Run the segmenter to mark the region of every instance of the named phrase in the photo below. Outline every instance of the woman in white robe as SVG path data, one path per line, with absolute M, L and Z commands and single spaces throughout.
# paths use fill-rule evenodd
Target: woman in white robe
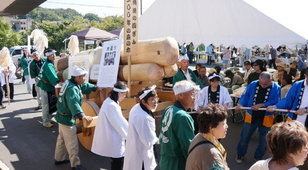
M 156 163 L 153 146 L 158 140 L 155 131 L 155 120 L 153 114 L 151 110 L 155 110 L 158 104 L 158 99 L 157 94 L 155 91 L 155 84 L 154 86 L 145 88 L 141 90 L 138 94 L 141 103 L 136 104 L 131 110 L 129 116 L 129 127 L 128 132 L 123 170 L 154 170 L 157 164 Z
M 12 60 L 11 60 L 8 67 L 2 67 L 1 76 L 1 82 L 3 82 L 2 85 L 6 94 L 10 96 L 7 97 L 10 97 L 10 101 L 13 101 L 14 95 L 14 77 L 16 70 L 16 66 L 14 65 Z M 10 94 L 7 94 L 7 86 L 6 88 L 7 84 L 9 86 Z M 8 84 L 6 81 L 6 76 L 8 76 Z
M 224 86 L 219 85 L 220 77 L 218 74 L 214 73 L 213 73 L 209 75 L 210 86 L 208 86 L 204 88 L 198 92 L 197 97 L 195 101 L 195 105 L 194 109 L 198 112 L 204 108 L 210 103 L 214 103 L 213 104 L 217 103 L 226 107 L 227 108 L 231 105 L 229 104 L 233 102 L 227 89 L 228 88 L 222 87 Z
M 109 97 L 105 99 L 100 109 L 94 135 L 91 151 L 96 154 L 107 157 L 111 157 L 112 161 L 111 162 L 111 170 L 122 170 L 123 164 L 124 155 L 125 147 L 125 142 L 127 135 L 128 128 L 128 124 L 127 120 L 123 117 L 121 108 L 119 104 L 126 96 L 128 89 L 126 85 L 122 82 L 117 82 L 114 86 L 113 90 L 109 93 Z

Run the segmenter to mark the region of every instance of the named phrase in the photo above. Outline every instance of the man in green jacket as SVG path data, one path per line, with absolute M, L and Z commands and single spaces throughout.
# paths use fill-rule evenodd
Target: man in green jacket
M 23 70 L 23 75 L 26 80 L 27 90 L 27 91 L 30 95 L 32 92 L 33 97 L 36 97 L 36 90 L 31 88 L 31 81 L 30 83 L 31 79 L 29 73 L 29 67 L 31 60 L 28 49 L 27 48 L 23 48 L 23 56 L 21 58 L 20 64 Z
M 51 115 L 56 109 L 55 84 L 56 86 L 60 81 L 56 73 L 53 62 L 54 62 L 55 58 L 55 54 L 56 50 L 49 49 L 45 51 L 45 56 L 47 56 L 47 61 L 43 64 L 38 77 L 39 77 L 40 80 L 38 81 L 37 86 L 39 86 L 41 90 L 41 96 L 42 112 L 43 126 L 49 128 L 54 126 L 51 122 Z
M 176 98 L 176 100 L 173 106 L 169 106 L 164 112 L 161 119 L 161 128 L 159 138 L 159 142 L 161 146 L 160 155 L 160 168 L 164 170 L 184 170 L 186 165 L 186 161 L 188 154 L 188 149 L 191 142 L 194 137 L 194 122 L 191 116 L 187 112 L 188 109 L 194 106 L 195 96 L 195 91 L 200 89 L 194 82 L 183 80 L 176 83 L 173 88 Z
M 41 57 L 37 50 L 33 50 L 32 53 L 32 59 L 33 59 L 30 64 L 30 74 L 31 78 L 35 79 L 35 89 L 37 92 L 37 96 L 38 106 L 34 109 L 37 110 L 42 109 L 41 102 L 41 98 L 40 89 L 37 85 L 38 81 L 39 81 L 39 77 L 38 76 L 40 72 L 41 68 L 43 64 L 47 59 L 46 57 Z
M 70 162 L 72 169 L 81 170 L 85 169 L 80 164 L 80 159 L 78 155 L 79 150 L 75 124 L 75 119 L 82 119 L 88 121 L 92 121 L 92 117 L 85 115 L 81 107 L 82 102 L 83 98 L 83 94 L 90 94 L 92 91 L 101 90 L 101 89 L 89 83 L 85 82 L 85 75 L 88 73 L 84 69 L 74 66 L 72 75 L 71 79 L 66 80 L 61 89 L 59 95 L 57 103 L 57 113 L 55 117 L 59 125 L 59 134 L 57 140 L 55 151 L 55 165 L 57 165 Z M 67 155 L 70 158 L 67 161 Z
M 186 56 L 181 56 L 179 60 L 180 62 L 180 68 L 179 68 L 177 73 L 173 76 L 173 85 L 177 82 L 183 80 L 187 80 L 192 81 L 198 85 L 199 85 L 201 89 L 204 87 L 204 86 L 197 76 L 196 75 L 192 70 L 188 68 L 189 64 L 189 58 Z

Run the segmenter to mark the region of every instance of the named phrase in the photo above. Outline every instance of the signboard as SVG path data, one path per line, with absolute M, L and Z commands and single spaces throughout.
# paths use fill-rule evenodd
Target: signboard
M 138 15 L 139 7 L 138 9 L 139 1 L 140 0 L 123 0 L 125 1 L 124 8 L 124 48 L 125 56 L 130 56 L 137 53 L 138 32 Z
M 90 65 L 89 56 L 85 54 L 83 55 L 81 55 L 69 57 L 69 65 L 68 78 L 70 78 L 72 74 L 73 70 L 73 66 L 77 66 L 84 69 L 89 73 L 90 67 Z M 86 80 L 84 81 L 88 82 L 89 80 L 89 74 L 86 74 Z
M 102 54 L 100 62 L 98 79 L 97 84 L 98 87 L 113 87 L 114 85 L 117 81 L 119 64 L 120 60 L 120 56 L 122 43 L 122 39 L 117 39 L 119 40 L 113 40 L 104 42 L 103 47 Z

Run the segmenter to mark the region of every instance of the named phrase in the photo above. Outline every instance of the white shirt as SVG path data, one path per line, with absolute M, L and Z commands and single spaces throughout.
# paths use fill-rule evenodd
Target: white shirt
M 269 162 L 270 162 L 272 158 L 267 158 L 269 159 L 263 160 L 258 161 L 249 168 L 249 170 L 269 170 Z M 294 167 L 289 169 L 287 170 L 298 170 L 298 168 L 296 167 Z
M 206 87 L 205 87 L 201 90 L 198 92 L 197 97 L 195 101 L 195 106 L 194 108 L 195 110 L 202 109 L 208 105 L 208 90 L 209 86 L 208 86 Z M 227 88 L 224 87 L 220 85 L 219 103 L 220 105 L 224 105 L 233 102 L 227 89 Z
M 246 83 L 248 81 L 248 76 L 252 73 L 253 69 L 252 66 L 249 70 L 245 69 L 244 76 L 243 78 Z M 246 80 L 247 78 L 247 81 Z
M 142 170 L 142 161 L 144 164 L 144 170 L 154 170 L 157 165 L 155 159 L 153 150 L 153 146 L 158 140 L 155 131 L 155 119 L 146 112 L 141 108 L 140 104 L 136 104 L 131 110 L 129 114 L 129 126 L 126 144 L 126 148 L 124 162 L 123 170 Z
M 9 83 L 14 83 L 14 78 L 16 70 L 16 66 L 12 63 L 14 62 L 10 62 L 9 67 L 9 69 L 8 70 L 12 72 L 10 73 L 8 79 Z M 1 86 L 5 85 L 6 83 L 5 79 L 6 81 L 6 79 L 3 72 L 5 70 L 6 70 L 8 69 L 0 66 Z
M 93 139 L 92 147 L 91 151 L 96 154 L 103 156 L 115 158 L 119 158 L 124 156 L 125 146 L 125 140 L 127 136 L 128 127 L 128 123 L 124 117 L 123 117 L 121 108 L 118 103 L 107 97 L 103 103 L 99 113 Z
M 305 78 L 304 83 L 305 88 L 304 90 L 301 103 L 299 108 L 303 108 L 308 106 L 308 101 L 306 96 L 308 95 L 308 87 L 306 83 L 306 79 Z M 297 119 L 296 120 L 300 122 L 304 125 L 305 125 L 305 123 L 307 115 L 305 114 L 303 115 L 297 115 Z
M 190 74 L 188 68 L 185 73 L 185 71 L 181 69 L 185 76 L 187 80 L 192 81 Z

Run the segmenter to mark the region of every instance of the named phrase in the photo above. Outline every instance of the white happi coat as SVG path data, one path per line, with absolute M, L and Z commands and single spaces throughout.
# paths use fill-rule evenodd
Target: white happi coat
M 155 119 L 146 112 L 141 108 L 140 104 L 136 104 L 131 110 L 129 114 L 129 127 L 127 139 L 123 170 L 142 170 L 142 163 L 144 163 L 144 170 L 154 170 L 157 164 L 156 163 L 153 150 L 153 145 L 159 140 L 156 136 L 155 129 Z
M 209 86 L 208 86 L 206 87 L 205 87 L 201 90 L 198 92 L 197 97 L 195 101 L 195 105 L 194 109 L 196 110 L 205 108 L 208 104 L 208 90 Z M 220 85 L 219 103 L 221 105 L 225 105 L 225 104 L 233 102 L 227 89 L 227 88 L 224 87 Z
M 127 120 L 123 117 L 121 108 L 118 103 L 107 97 L 103 103 L 99 113 L 94 135 L 91 151 L 96 154 L 103 156 L 115 158 L 119 158 L 124 156 L 125 146 L 125 140 L 127 136 L 128 124 Z
M 16 66 L 12 63 L 14 62 L 10 62 L 9 67 L 9 69 L 11 72 L 9 75 L 8 79 L 9 83 L 14 83 L 14 77 L 16 70 Z M 5 78 L 6 79 L 3 72 L 5 70 L 6 70 L 8 69 L 1 66 L 0 67 L 1 83 L 2 86 L 6 84 Z

